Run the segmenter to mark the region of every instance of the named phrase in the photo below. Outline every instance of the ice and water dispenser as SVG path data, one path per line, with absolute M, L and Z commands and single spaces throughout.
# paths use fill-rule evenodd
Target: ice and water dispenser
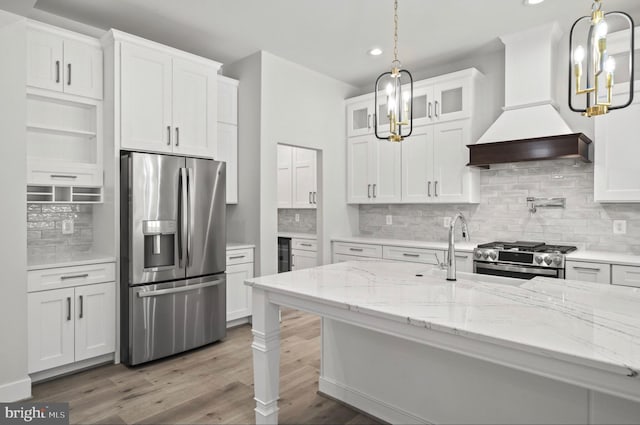
M 176 257 L 175 253 L 176 245 L 175 241 L 177 230 L 177 224 L 175 220 L 148 220 L 143 222 L 144 246 L 144 270 L 155 270 L 176 267 Z

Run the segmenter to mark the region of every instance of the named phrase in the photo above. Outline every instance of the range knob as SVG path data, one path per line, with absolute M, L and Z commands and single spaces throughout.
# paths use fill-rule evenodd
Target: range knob
M 489 256 L 491 259 L 492 260 L 496 260 L 497 256 L 497 253 L 495 251 L 491 251 L 489 254 Z
M 482 256 L 482 252 L 480 251 L 476 251 L 474 252 L 474 256 L 476 259 L 480 259 Z
M 488 254 L 485 250 L 485 252 L 482 252 L 482 257 L 485 261 L 488 257 Z
M 552 262 L 552 258 L 549 256 L 548 256 L 544 258 L 544 262 L 548 265 L 551 265 Z
M 541 264 L 543 260 L 544 259 L 540 256 L 536 256 L 535 258 L 535 262 L 538 264 Z
M 553 259 L 553 263 L 557 266 L 559 266 L 562 262 L 562 257 L 560 256 L 555 256 Z

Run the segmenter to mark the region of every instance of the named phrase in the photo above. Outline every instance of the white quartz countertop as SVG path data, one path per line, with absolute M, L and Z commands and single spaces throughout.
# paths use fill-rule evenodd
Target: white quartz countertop
M 390 239 L 383 239 L 360 236 L 355 236 L 351 237 L 333 237 L 331 240 L 335 242 L 358 243 L 391 246 L 413 248 L 423 248 L 441 250 L 446 251 L 448 248 L 448 242 L 425 241 Z M 476 248 L 478 243 L 474 242 L 465 242 L 467 241 L 457 239 L 455 245 L 456 251 L 467 252 L 473 252 L 473 249 Z
M 624 376 L 636 376 L 640 368 L 640 289 L 537 277 L 530 281 L 508 280 L 514 284 L 489 283 L 460 279 L 456 282 L 447 282 L 443 277 L 430 274 L 426 265 L 409 263 L 389 263 L 377 261 L 362 261 L 341 263 L 247 280 L 247 284 L 273 292 L 294 296 L 331 306 L 406 323 L 432 331 L 438 331 L 495 344 Z
M 236 242 L 228 242 L 226 246 L 227 251 L 228 250 L 245 249 L 254 249 L 256 245 L 252 244 Z
M 284 232 L 278 232 L 277 235 L 279 237 L 293 238 L 302 239 L 317 239 L 317 235 L 315 234 L 306 233 Z
M 575 261 L 592 262 L 608 264 L 635 266 L 640 266 L 640 256 L 622 253 L 618 253 L 601 251 L 585 251 L 577 250 L 567 255 L 566 259 L 570 261 Z
M 92 252 L 85 252 L 79 253 L 61 255 L 33 256 L 29 256 L 27 260 L 27 271 L 61 267 L 67 267 L 114 262 L 116 261 L 116 257 Z

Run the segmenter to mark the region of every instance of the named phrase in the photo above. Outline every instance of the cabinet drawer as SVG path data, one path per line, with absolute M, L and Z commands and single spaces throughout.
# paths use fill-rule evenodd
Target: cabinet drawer
M 574 280 L 598 283 L 607 284 L 611 284 L 611 266 L 608 264 L 571 261 L 566 261 L 566 274 L 565 278 L 569 280 Z
M 99 167 L 65 166 L 57 166 L 54 164 L 45 164 L 40 161 L 33 160 L 28 162 L 27 167 L 27 184 L 82 186 L 102 186 L 102 171 Z
M 444 251 L 422 248 L 411 248 L 403 247 L 383 246 L 383 258 L 396 261 L 403 261 L 438 265 L 445 260 Z
M 611 283 L 614 285 L 640 287 L 640 267 L 628 266 L 616 265 L 612 265 L 612 278 Z
M 343 254 L 356 256 L 363 257 L 378 258 L 382 258 L 382 245 L 374 245 L 354 243 L 341 243 L 334 243 L 333 248 L 334 254 Z
M 456 267 L 457 271 L 469 273 L 473 273 L 473 253 L 467 252 L 456 252 L 455 256 L 456 262 Z
M 247 248 L 249 249 L 245 249 L 229 250 L 226 253 L 226 264 L 229 265 L 249 263 L 253 263 L 254 260 L 253 249 Z
M 115 281 L 115 263 L 102 263 L 97 264 L 67 267 L 63 267 L 28 271 L 27 275 L 28 279 L 28 292 L 32 292 L 83 285 Z
M 368 258 L 356 256 L 344 254 L 341 254 L 333 253 L 332 263 L 336 263 L 352 261 L 366 261 L 367 259 Z
M 293 238 L 292 241 L 292 249 L 295 249 L 309 251 L 317 251 L 317 240 L 305 239 L 297 239 Z

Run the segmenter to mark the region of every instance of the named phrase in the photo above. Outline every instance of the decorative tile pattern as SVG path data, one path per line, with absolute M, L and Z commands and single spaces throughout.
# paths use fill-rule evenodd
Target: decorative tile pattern
M 316 219 L 317 215 L 315 209 L 278 209 L 278 232 L 305 233 L 316 233 Z M 295 214 L 299 214 L 300 218 L 299 222 L 295 222 Z
M 93 206 L 81 204 L 28 204 L 27 211 L 27 248 L 29 257 L 42 257 L 71 254 L 90 250 L 93 243 Z M 62 220 L 74 220 L 74 233 L 69 235 L 62 234 Z
M 443 226 L 443 219 L 460 211 L 468 218 L 472 241 L 479 243 L 495 240 L 532 240 L 550 243 L 575 245 L 583 249 L 640 254 L 640 204 L 602 204 L 594 202 L 593 191 L 593 164 L 575 163 L 572 159 L 495 165 L 491 169 L 481 171 L 481 200 L 479 205 L 415 205 L 409 204 L 387 205 L 360 205 L 359 233 L 364 236 L 417 240 L 446 241 L 448 229 Z M 533 214 L 529 212 L 526 200 L 527 196 L 538 197 L 566 197 L 566 209 L 540 208 Z M 613 234 L 613 220 L 627 220 L 627 233 L 623 235 Z M 393 225 L 385 225 L 385 215 L 393 215 Z

